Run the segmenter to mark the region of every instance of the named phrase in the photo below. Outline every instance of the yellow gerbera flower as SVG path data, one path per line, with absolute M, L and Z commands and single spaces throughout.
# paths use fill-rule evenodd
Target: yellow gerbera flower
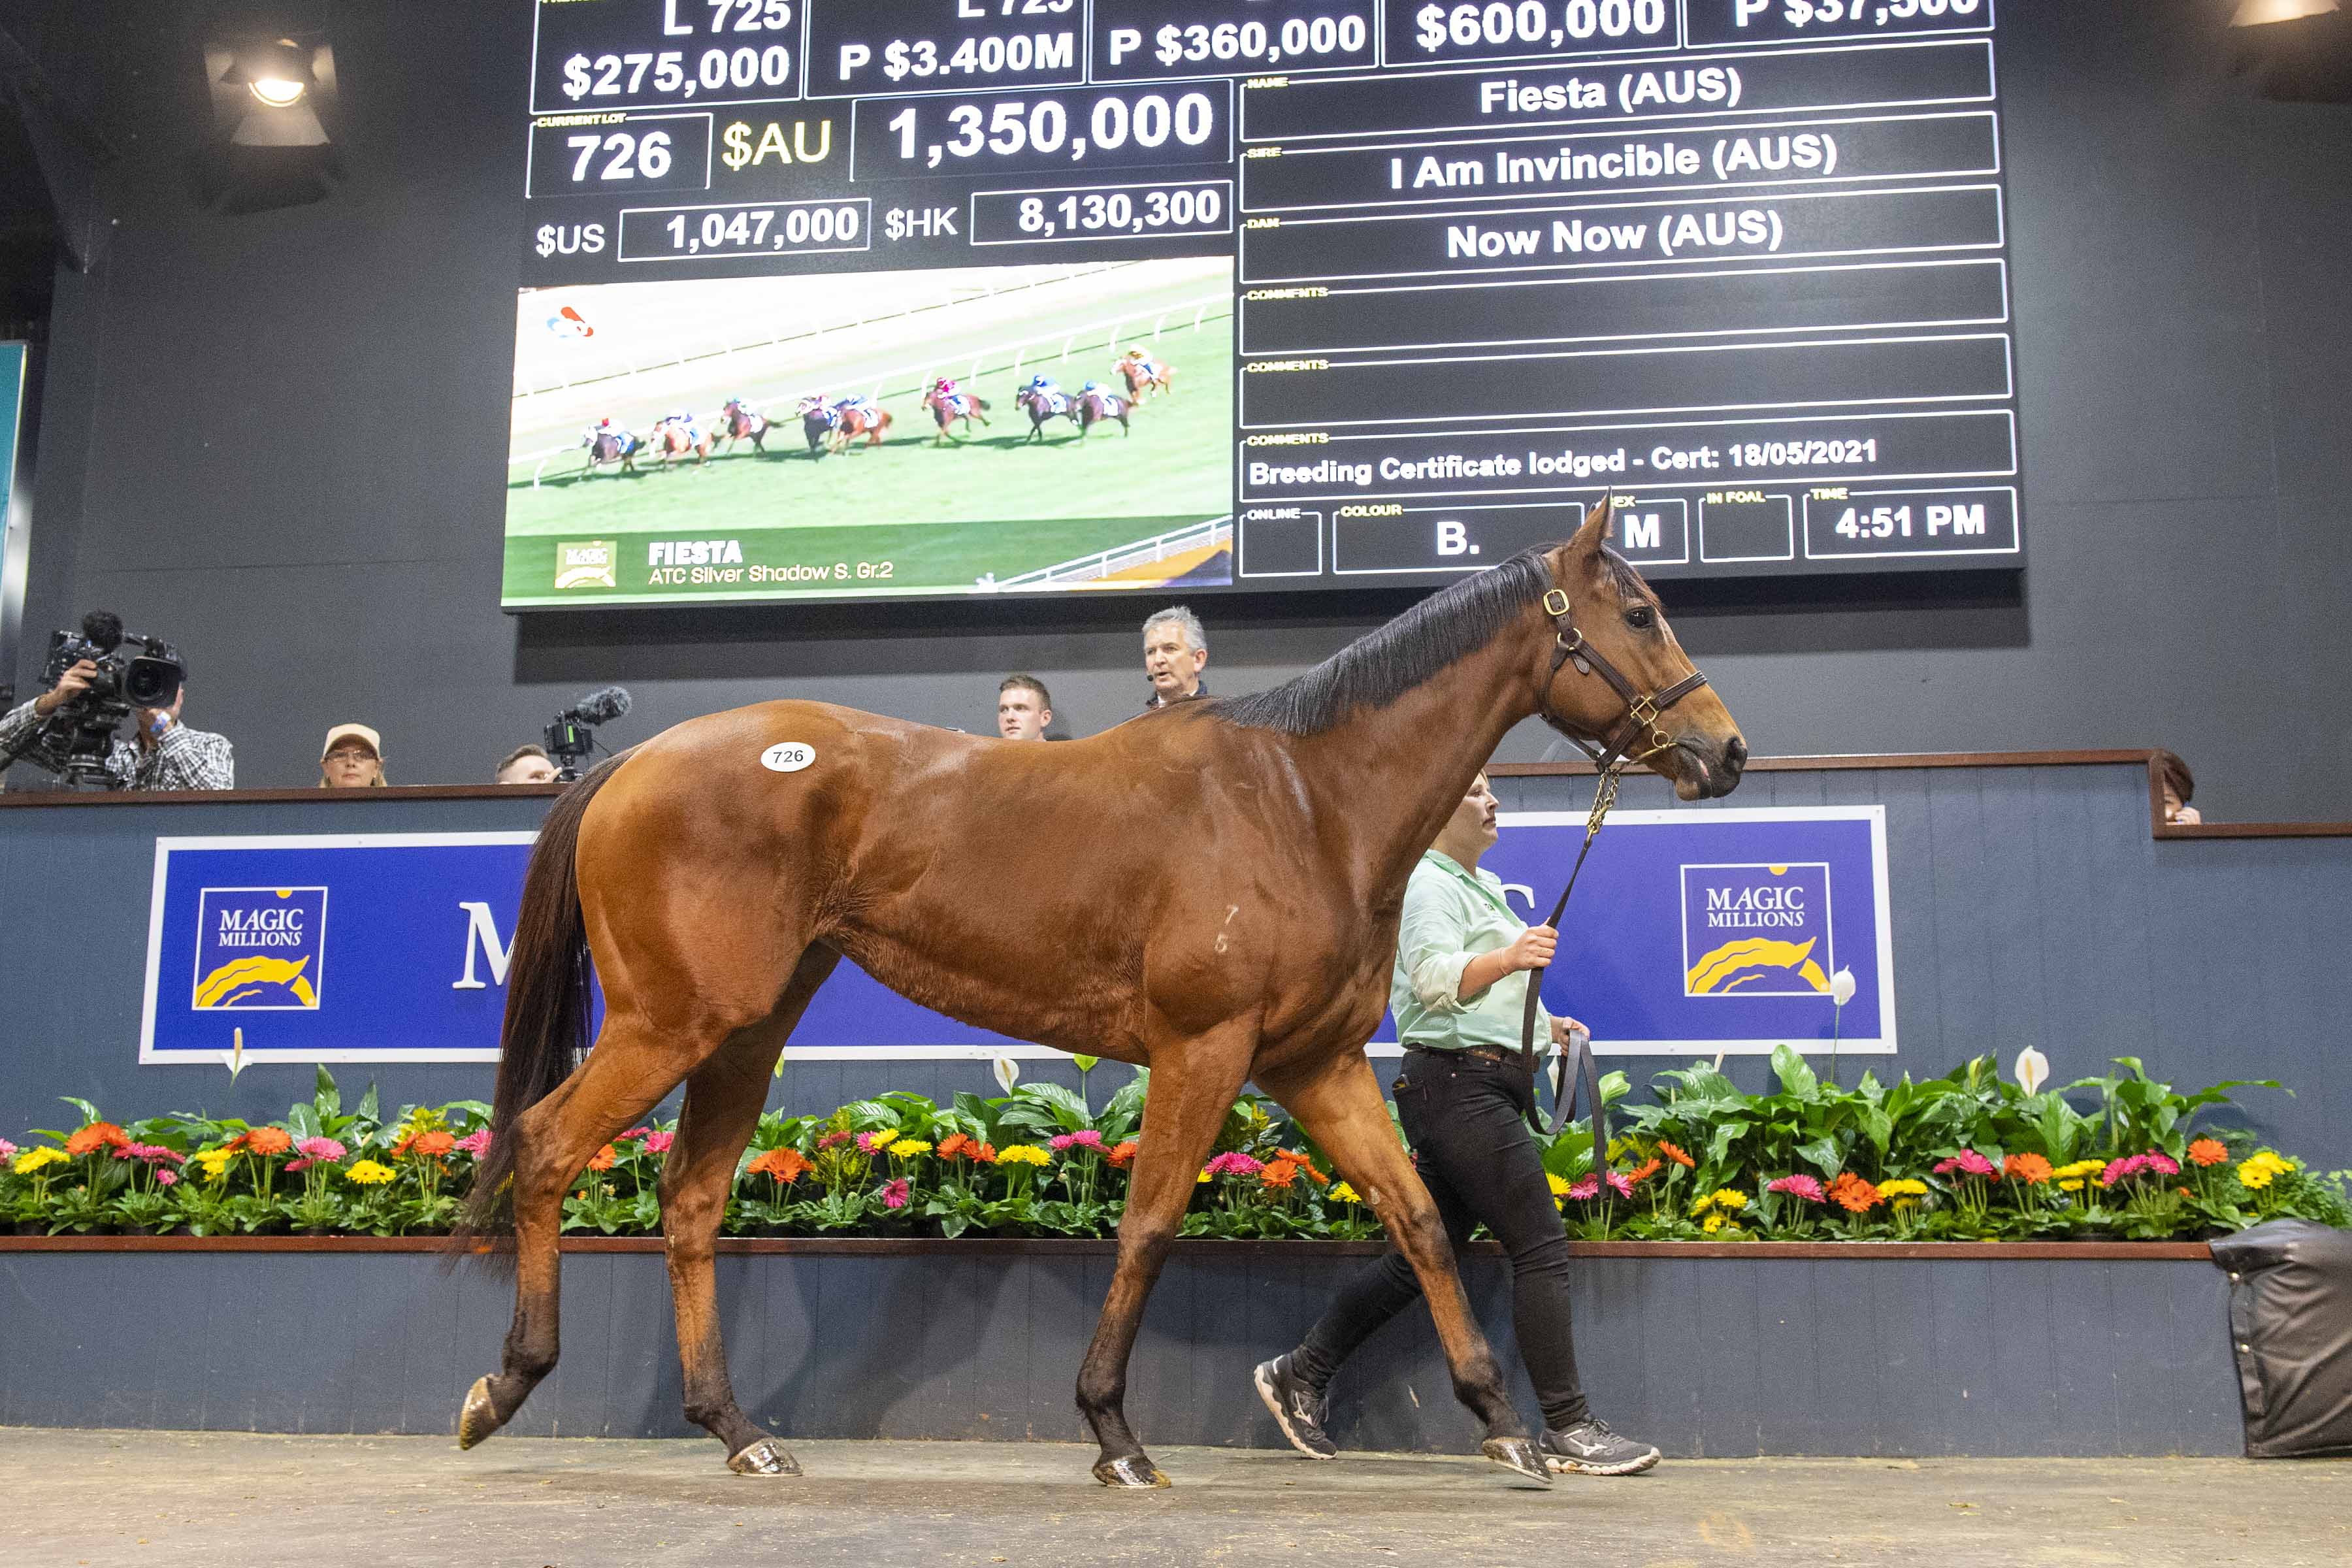
M 1547 1180 L 1549 1190 L 1556 1198 L 1567 1196 L 1570 1184 L 1559 1174 L 1547 1173 Z
M 1360 1202 L 1360 1196 L 1346 1181 L 1340 1181 L 1333 1184 L 1328 1190 L 1328 1196 L 1335 1201 L 1348 1205 L 1355 1205 Z M 1205 1172 L 1201 1179 L 1207 1180 Z
M 1722 1188 L 1708 1195 L 1717 1209 L 1736 1211 L 1746 1208 L 1750 1200 L 1748 1194 L 1734 1189 Z
M 372 1159 L 362 1158 L 352 1164 L 344 1173 L 349 1180 L 358 1184 L 370 1185 L 385 1184 L 394 1179 L 395 1173 L 390 1168 Z
M 64 1163 L 68 1157 L 60 1151 L 53 1147 L 40 1147 L 26 1151 L 17 1155 L 10 1168 L 17 1174 L 33 1173 L 50 1164 Z
M 1928 1189 L 1924 1182 L 1915 1178 L 1900 1178 L 1878 1184 L 1878 1189 L 1882 1195 L 1889 1197 L 1922 1197 L 1927 1194 Z
M 1045 1151 L 1034 1145 L 1022 1144 L 1011 1144 L 998 1152 L 999 1164 L 1024 1163 L 1041 1167 L 1050 1163 L 1050 1156 Z
M 910 1159 L 933 1151 L 934 1145 L 930 1142 L 908 1138 L 901 1138 L 887 1145 L 887 1152 L 895 1159 Z

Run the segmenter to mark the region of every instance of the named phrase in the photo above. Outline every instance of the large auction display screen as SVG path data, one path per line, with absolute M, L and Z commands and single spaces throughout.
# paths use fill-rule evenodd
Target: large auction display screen
M 1651 575 L 1778 575 L 2019 564 L 2022 547 L 1992 0 L 541 0 L 536 9 L 506 525 L 507 605 L 1437 583 L 1565 533 L 1605 486 L 1621 496 L 1621 548 Z

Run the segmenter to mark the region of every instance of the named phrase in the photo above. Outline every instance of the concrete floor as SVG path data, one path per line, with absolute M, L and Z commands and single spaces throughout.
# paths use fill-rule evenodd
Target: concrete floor
M 2352 1559 L 2352 1462 L 1794 1459 L 1674 1462 L 1634 1480 L 1564 1479 L 1550 1492 L 1525 1489 L 1478 1460 L 1371 1455 L 1324 1465 L 1265 1451 L 1170 1448 L 1155 1455 L 1177 1484 L 1163 1492 L 1112 1494 L 1089 1479 L 1091 1450 L 1057 1445 L 807 1442 L 793 1447 L 807 1473 L 797 1480 L 735 1479 L 709 1442 L 499 1439 L 465 1456 L 447 1439 L 0 1429 L 0 1563 L 112 1566 L 208 1562 L 549 1568 L 693 1564 L 956 1568 L 965 1565 L 1151 1564 L 1505 1564 L 1559 1559 L 1587 1568 L 1796 1568 L 1881 1563 L 1951 1568 L 2169 1563 L 2339 1568 Z

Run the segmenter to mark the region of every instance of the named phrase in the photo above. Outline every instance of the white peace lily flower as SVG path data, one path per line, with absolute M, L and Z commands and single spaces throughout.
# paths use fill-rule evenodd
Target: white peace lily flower
M 2045 1056 L 2031 1046 L 2020 1052 L 2014 1063 L 2014 1077 L 2026 1094 L 2033 1095 L 2049 1078 L 2050 1065 Z
M 1831 992 L 1834 1004 L 1841 1007 L 1852 1000 L 1857 990 L 1857 983 L 1850 968 L 1842 967 L 1833 973 L 1831 982 Z
M 997 1057 L 993 1062 L 994 1076 L 1005 1093 L 1011 1094 L 1020 1076 L 1020 1069 L 1014 1059 L 1009 1057 Z

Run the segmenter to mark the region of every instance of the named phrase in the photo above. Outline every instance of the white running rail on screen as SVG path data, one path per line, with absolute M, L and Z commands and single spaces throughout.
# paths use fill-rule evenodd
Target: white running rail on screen
M 1151 322 L 1147 335 L 1155 342 L 1161 339 L 1171 319 L 1190 312 L 1189 324 L 1180 321 L 1177 330 L 1198 331 L 1215 306 L 1230 309 L 1234 297 L 1227 291 L 1175 304 L 1033 335 L 957 357 L 951 363 L 937 360 L 893 368 L 873 378 L 868 395 L 876 400 L 923 391 L 937 374 L 960 372 L 962 380 L 976 384 L 983 371 L 1010 370 L 1017 374 L 1024 367 L 1066 362 L 1075 352 L 1114 346 L 1128 337 L 1125 328 L 1139 332 L 1146 319 Z M 534 489 L 550 458 L 582 451 L 582 444 L 577 440 L 509 457 L 509 468 L 535 462 Z M 754 387 L 753 401 L 767 404 L 796 398 L 805 385 Z M 1030 356 L 1032 347 L 1045 344 L 1050 351 Z M 789 426 L 794 423 L 788 412 L 779 422 Z M 847 324 L 829 331 L 850 330 Z
M 1231 544 L 1234 521 L 1229 515 L 1192 524 L 1138 542 L 1011 577 L 982 576 L 976 583 L 977 591 L 984 593 L 1023 589 L 1033 590 L 1084 586 L 1126 570 L 1207 547 Z

